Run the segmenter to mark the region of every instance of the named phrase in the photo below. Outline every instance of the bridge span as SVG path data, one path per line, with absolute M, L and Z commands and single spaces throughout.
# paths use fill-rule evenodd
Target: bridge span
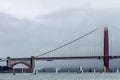
M 7 65 L 7 66 L 12 67 L 13 67 L 17 64 L 21 64 L 20 63 L 25 65 L 29 68 L 25 71 L 28 72 L 33 72 L 33 71 L 35 67 L 35 61 L 38 60 L 42 60 L 40 61 L 44 60 L 48 61 L 59 60 L 66 60 L 81 59 L 96 59 L 103 60 L 104 66 L 104 72 L 109 72 L 109 60 L 112 59 L 120 59 L 120 56 L 110 56 L 109 53 L 109 36 L 108 29 L 106 26 L 104 29 L 104 39 L 103 37 L 104 41 L 103 39 L 104 43 L 103 49 L 104 51 L 102 52 L 104 52 L 103 56 L 68 56 L 64 57 L 66 56 L 58 57 L 60 56 L 56 57 L 51 56 L 53 57 L 43 57 L 43 55 L 45 55 L 60 49 L 67 46 L 68 45 L 69 45 L 75 42 L 76 41 L 80 40 L 82 38 L 87 36 L 92 33 L 96 31 L 98 29 L 93 30 L 82 36 L 68 43 L 54 49 L 45 53 L 39 55 L 35 57 L 36 56 L 32 56 L 29 58 L 13 58 L 9 57 L 5 58 L 1 58 L 0 61 L 6 61 Z

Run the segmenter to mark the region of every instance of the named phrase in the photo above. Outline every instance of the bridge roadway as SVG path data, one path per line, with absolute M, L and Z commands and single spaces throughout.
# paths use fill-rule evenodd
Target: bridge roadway
M 107 58 L 111 59 L 120 58 L 120 56 L 110 56 L 106 57 L 102 56 L 71 56 L 67 57 L 39 57 L 41 58 L 34 57 L 35 60 L 45 60 L 49 61 L 56 60 L 67 60 L 80 59 L 102 59 Z M 10 60 L 30 60 L 32 58 L 10 58 Z M 6 61 L 8 59 L 4 58 L 0 58 L 1 63 L 2 61 Z
M 47 57 L 35 58 L 37 60 L 65 60 L 78 59 L 99 59 L 110 58 L 108 59 L 120 58 L 120 56 L 110 56 L 106 57 L 102 56 L 73 56 L 69 57 Z

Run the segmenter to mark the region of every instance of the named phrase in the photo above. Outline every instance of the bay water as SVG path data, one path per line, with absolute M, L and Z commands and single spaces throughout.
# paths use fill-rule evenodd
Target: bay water
M 35 75 L 32 73 L 17 73 L 14 75 L 11 73 L 0 73 L 0 80 L 120 80 L 120 73 L 79 73 L 81 74 L 73 73 L 38 73 Z

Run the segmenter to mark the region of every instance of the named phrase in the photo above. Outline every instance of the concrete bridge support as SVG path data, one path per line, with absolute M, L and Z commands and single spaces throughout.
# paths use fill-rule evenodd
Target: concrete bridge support
M 7 57 L 6 65 L 10 67 L 10 57 Z
M 35 68 L 35 57 L 33 56 L 31 56 L 31 65 L 30 63 L 31 67 L 31 71 L 33 72 Z

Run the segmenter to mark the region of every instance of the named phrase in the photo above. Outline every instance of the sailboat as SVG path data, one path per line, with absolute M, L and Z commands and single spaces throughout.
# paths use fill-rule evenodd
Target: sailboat
M 117 68 L 116 72 L 119 73 L 119 68 Z
M 79 66 L 79 70 L 78 73 L 83 73 L 83 70 L 81 66 Z

